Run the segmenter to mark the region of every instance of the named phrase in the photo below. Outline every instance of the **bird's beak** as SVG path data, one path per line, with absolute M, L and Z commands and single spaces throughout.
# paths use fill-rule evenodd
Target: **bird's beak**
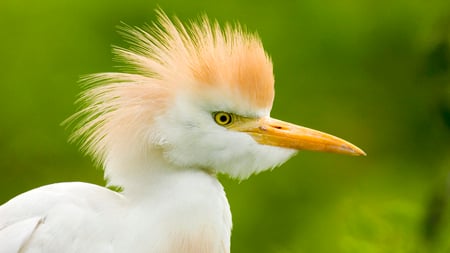
M 252 119 L 244 119 L 236 122 L 229 128 L 232 130 L 244 132 L 252 136 L 258 143 L 263 144 L 299 150 L 308 150 L 343 154 L 359 156 L 360 155 L 366 155 L 364 151 L 352 144 L 344 140 L 326 133 L 293 124 L 275 119 L 264 117 L 266 118 Z

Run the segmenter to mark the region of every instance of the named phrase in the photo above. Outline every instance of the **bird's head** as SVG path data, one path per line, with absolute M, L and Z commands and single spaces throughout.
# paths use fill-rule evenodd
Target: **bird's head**
M 144 155 L 150 152 L 159 152 L 167 162 L 177 167 L 205 169 L 239 178 L 246 178 L 250 175 L 276 166 L 284 162 L 299 150 L 312 150 L 357 155 L 364 154 L 362 150 L 343 140 L 327 134 L 271 118 L 270 113 L 274 97 L 274 82 L 272 64 L 256 35 L 247 33 L 239 26 L 226 25 L 222 30 L 216 22 L 209 22 L 206 17 L 185 27 L 178 19 L 171 20 L 160 10 L 158 22 L 144 29 L 127 27 L 122 31 L 131 46 L 127 49 L 115 48 L 116 55 L 131 68 L 122 73 L 103 73 L 88 77 L 89 87 L 81 98 L 86 107 L 72 117 L 79 118 L 73 138 L 81 139 L 83 148 L 106 167 L 110 161 L 129 153 Z

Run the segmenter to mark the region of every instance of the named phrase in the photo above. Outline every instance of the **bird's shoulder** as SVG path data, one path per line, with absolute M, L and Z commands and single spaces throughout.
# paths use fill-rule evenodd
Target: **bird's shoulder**
M 56 236 L 58 230 L 67 232 L 71 230 L 74 230 L 82 224 L 85 229 L 90 224 L 95 224 L 95 220 L 108 210 L 120 209 L 123 199 L 120 194 L 103 187 L 91 184 L 78 182 L 72 182 L 70 183 L 61 183 L 49 185 L 37 188 L 21 194 L 0 206 L 0 252 L 18 252 L 24 247 L 28 247 L 29 242 L 50 236 L 49 238 Z M 12 241 L 11 238 L 17 238 Z
M 73 205 L 81 207 L 87 210 L 99 210 L 111 207 L 111 205 L 119 205 L 122 199 L 121 194 L 100 186 L 92 184 L 80 182 L 68 182 L 52 184 L 33 189 L 17 196 L 0 206 L 0 229 L 13 219 L 21 219 L 36 216 L 45 215 L 55 209 Z

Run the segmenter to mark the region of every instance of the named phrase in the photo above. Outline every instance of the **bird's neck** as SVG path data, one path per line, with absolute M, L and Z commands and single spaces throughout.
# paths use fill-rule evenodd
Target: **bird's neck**
M 135 227 L 139 227 L 143 229 L 141 234 L 147 234 L 152 231 L 159 231 L 155 235 L 143 237 L 142 245 L 154 245 L 147 240 L 155 240 L 159 250 L 151 252 L 179 252 L 179 248 L 186 249 L 182 252 L 195 253 L 229 253 L 231 229 L 231 215 L 228 203 L 222 186 L 214 175 L 199 169 L 192 169 L 180 168 L 167 162 L 161 154 L 155 150 L 144 157 L 132 156 L 127 157 L 122 154 L 119 159 L 111 159 L 104 170 L 109 179 L 111 184 L 120 186 L 124 189 L 122 193 L 132 211 L 128 213 L 143 213 L 135 217 L 148 217 L 145 219 L 137 218 Z M 128 214 L 128 218 L 135 216 Z
M 138 195 L 148 193 L 167 181 L 168 184 L 171 178 L 178 177 L 183 175 L 194 174 L 202 177 L 206 176 L 217 181 L 215 176 L 199 169 L 191 168 L 183 168 L 168 162 L 164 157 L 161 150 L 156 149 L 150 150 L 144 154 L 140 154 L 136 152 L 126 152 L 130 150 L 122 150 L 119 155 L 111 155 L 105 167 L 105 177 L 108 181 L 108 185 L 117 186 L 123 189 L 126 194 L 133 195 Z
M 140 153 L 129 150 L 122 149 L 115 154 L 111 153 L 105 165 L 105 177 L 107 180 L 109 186 L 117 186 L 124 190 L 127 194 L 139 194 L 147 192 L 152 189 L 157 185 L 178 173 L 183 172 L 182 168 L 175 166 L 164 159 L 162 152 L 155 149 L 150 151 L 145 154 Z

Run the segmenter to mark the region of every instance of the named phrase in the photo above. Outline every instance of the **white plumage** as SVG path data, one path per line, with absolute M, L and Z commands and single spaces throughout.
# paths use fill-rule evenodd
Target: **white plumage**
M 225 194 L 215 174 L 222 173 L 241 179 L 279 165 L 291 157 L 299 148 L 356 155 L 365 154 L 360 149 L 345 141 L 327 134 L 273 119 L 269 115 L 273 100 L 273 83 L 272 64 L 256 35 L 247 34 L 238 26 L 227 26 L 222 31 L 216 23 L 211 23 L 205 18 L 184 27 L 176 17 L 173 22 L 160 10 L 159 21 L 148 29 L 126 28 L 124 34 L 132 46 L 128 49 L 115 48 L 116 53 L 132 70 L 128 73 L 106 73 L 94 75 L 86 79 L 90 86 L 81 98 L 86 107 L 70 119 L 75 128 L 73 139 L 81 142 L 82 148 L 103 166 L 109 184 L 122 187 L 123 191 L 119 194 L 104 187 L 79 182 L 54 184 L 32 190 L 16 197 L 0 207 L 0 253 L 70 252 L 97 253 L 101 252 L 170 253 L 228 253 L 230 248 L 231 214 Z

